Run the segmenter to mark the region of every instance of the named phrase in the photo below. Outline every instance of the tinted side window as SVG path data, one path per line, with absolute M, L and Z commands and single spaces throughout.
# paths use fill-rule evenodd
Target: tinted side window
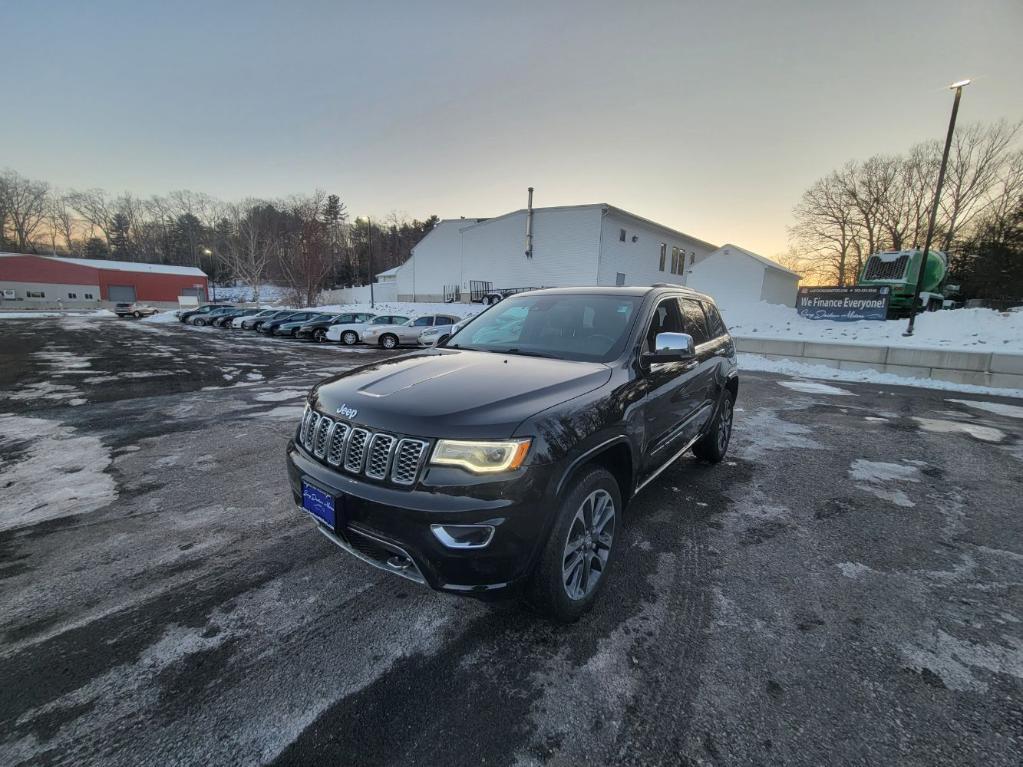
M 708 303 L 703 303 L 703 307 L 705 312 L 711 337 L 716 338 L 726 334 L 727 330 L 721 317 L 719 312 L 714 304 Z
M 415 327 L 431 326 L 433 323 L 433 318 L 428 316 L 426 317 L 421 317 L 415 320 L 414 325 Z
M 685 332 L 690 334 L 693 338 L 696 346 L 709 340 L 709 336 L 703 311 L 700 302 L 692 299 L 680 299 L 684 316 Z
M 647 334 L 647 351 L 654 351 L 657 333 L 672 332 L 677 333 L 684 332 L 682 319 L 677 298 L 662 300 L 655 309 Z

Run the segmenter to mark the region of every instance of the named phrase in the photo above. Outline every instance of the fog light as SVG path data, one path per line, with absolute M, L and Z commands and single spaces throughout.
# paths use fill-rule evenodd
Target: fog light
M 493 538 L 495 528 L 490 525 L 443 525 L 433 524 L 431 529 L 436 538 L 446 547 L 457 549 L 473 549 L 486 547 Z

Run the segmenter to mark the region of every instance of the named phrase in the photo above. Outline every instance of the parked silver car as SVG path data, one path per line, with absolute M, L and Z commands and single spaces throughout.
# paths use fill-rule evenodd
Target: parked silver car
M 439 325 L 435 325 L 424 330 L 419 334 L 418 341 L 419 345 L 424 346 L 433 346 L 445 340 L 462 327 L 472 318 L 461 319 L 458 323 L 451 325 L 443 324 Z
M 386 349 L 392 349 L 402 344 L 418 344 L 420 335 L 425 329 L 441 325 L 451 326 L 458 323 L 460 318 L 448 315 L 425 315 L 408 321 L 402 324 L 381 325 L 371 324 L 361 333 L 361 340 L 367 344 L 377 344 Z
M 353 345 L 359 343 L 362 335 L 367 328 L 376 325 L 387 325 L 400 324 L 408 321 L 408 317 L 396 315 L 381 315 L 367 321 L 332 325 L 328 329 L 326 337 L 330 341 L 339 341 L 345 345 Z

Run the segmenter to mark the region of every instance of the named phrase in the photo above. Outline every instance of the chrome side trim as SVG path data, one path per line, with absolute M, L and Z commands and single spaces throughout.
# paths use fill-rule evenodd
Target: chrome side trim
M 673 463 L 692 447 L 703 435 L 702 434 L 695 437 L 676 453 L 670 457 L 657 469 L 647 478 L 636 487 L 634 494 L 637 494 L 656 478 Z

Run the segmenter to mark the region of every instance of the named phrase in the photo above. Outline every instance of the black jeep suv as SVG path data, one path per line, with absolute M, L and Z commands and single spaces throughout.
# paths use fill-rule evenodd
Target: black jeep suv
M 677 286 L 658 285 L 651 288 L 583 288 L 543 290 L 511 296 L 471 321 L 442 345 L 360 367 L 323 382 L 312 390 L 300 425 L 286 452 L 295 502 L 315 520 L 320 531 L 340 547 L 373 565 L 440 590 L 484 598 L 522 586 L 533 604 L 559 620 L 574 620 L 591 606 L 614 559 L 624 504 L 690 448 L 702 459 L 720 462 L 728 446 L 738 382 L 734 345 L 711 298 Z

